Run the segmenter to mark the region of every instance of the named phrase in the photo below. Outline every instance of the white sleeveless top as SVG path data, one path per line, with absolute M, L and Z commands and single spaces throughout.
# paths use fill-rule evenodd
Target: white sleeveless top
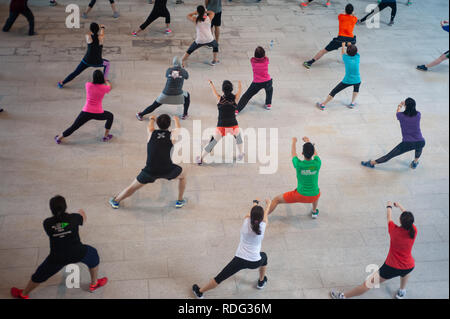
M 258 235 L 251 229 L 250 218 L 246 218 L 241 228 L 240 235 L 240 242 L 236 252 L 235 256 L 243 259 L 248 261 L 255 262 L 261 260 L 261 256 L 260 255 L 262 243 L 264 236 L 266 226 L 266 222 L 261 222 L 260 225 L 261 235 Z
M 212 42 L 214 39 L 214 37 L 211 30 L 211 21 L 209 17 L 205 15 L 205 20 L 200 22 L 196 23 L 196 38 L 195 42 L 198 44 L 204 44 Z

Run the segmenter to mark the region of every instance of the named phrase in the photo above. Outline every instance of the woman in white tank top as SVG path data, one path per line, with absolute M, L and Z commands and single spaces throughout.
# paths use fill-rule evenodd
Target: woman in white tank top
M 214 17 L 215 13 L 211 11 L 206 11 L 205 6 L 198 6 L 196 11 L 191 13 L 187 15 L 188 20 L 189 20 L 196 24 L 196 38 L 182 58 L 182 68 L 186 67 L 186 61 L 188 58 L 194 51 L 203 46 L 208 46 L 213 48 L 213 60 L 209 63 L 214 66 L 220 62 L 217 57 L 219 49 L 218 43 L 214 38 L 211 28 L 211 22 Z

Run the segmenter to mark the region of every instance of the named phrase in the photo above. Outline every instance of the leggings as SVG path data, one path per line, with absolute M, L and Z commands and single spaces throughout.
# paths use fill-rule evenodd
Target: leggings
M 146 20 L 140 27 L 141 30 L 143 30 L 147 27 L 154 21 L 158 18 L 160 17 L 164 17 L 165 18 L 165 22 L 166 24 L 170 24 L 170 14 L 167 8 L 163 8 L 165 9 L 157 10 L 152 10 L 150 14 Z
M 113 122 L 114 117 L 112 113 L 108 111 L 104 111 L 104 113 L 90 113 L 82 111 L 71 126 L 63 132 L 63 137 L 67 137 L 69 136 L 87 122 L 91 120 L 91 119 L 100 120 L 106 120 L 105 129 L 110 130 Z
M 237 145 L 238 144 L 239 145 L 243 144 L 243 141 L 242 136 L 238 127 L 236 125 L 236 128 L 232 127 L 218 127 L 217 129 L 217 133 L 211 137 L 211 139 L 207 146 L 206 145 L 205 150 L 207 153 L 211 153 L 211 152 L 217 144 L 221 137 L 222 138 L 229 131 L 235 137 Z M 219 138 L 218 133 L 220 133 L 220 137 Z M 217 135 L 217 140 L 216 138 Z
M 417 141 L 415 142 L 402 142 L 399 144 L 392 150 L 389 153 L 382 157 L 376 160 L 376 163 L 379 164 L 384 163 L 395 157 L 396 157 L 402 154 L 410 151 L 415 150 L 415 158 L 419 159 L 422 153 L 422 150 L 425 145 L 425 141 Z
M 256 262 L 248 261 L 244 259 L 238 257 L 234 257 L 230 263 L 213 279 L 219 284 L 225 280 L 232 276 L 241 270 L 246 269 L 256 269 L 262 267 L 267 266 L 267 260 L 268 260 L 267 256 L 264 252 L 260 252 L 261 260 Z
M 355 93 L 359 92 L 360 84 L 362 83 L 354 84 L 348 84 L 341 82 L 328 94 L 334 98 L 335 95 L 340 92 L 346 88 L 350 86 L 352 86 L 354 87 L 354 91 Z
M 96 2 L 96 0 L 91 0 L 88 6 L 91 8 L 93 8 Z M 114 0 L 109 0 L 110 4 L 114 4 Z
M 33 35 L 34 33 L 34 16 L 31 10 L 27 7 L 24 8 L 26 9 L 19 11 L 10 11 L 9 17 L 8 18 L 3 28 L 3 32 L 8 32 L 20 14 L 24 15 L 28 21 L 29 25 L 29 35 Z
M 104 69 L 104 76 L 106 80 L 108 77 L 109 72 L 110 64 L 109 60 L 103 59 L 103 63 L 100 65 L 93 65 L 85 63 L 83 59 L 75 70 L 64 79 L 62 83 L 63 85 L 71 81 L 85 70 L 90 67 L 95 67 L 95 68 L 99 67 L 103 67 Z
M 391 8 L 391 20 L 393 21 L 396 15 L 397 11 L 397 6 L 396 2 L 382 2 L 378 4 L 378 8 L 379 12 L 380 12 L 386 8 L 389 7 Z M 375 13 L 375 9 L 373 10 L 360 20 L 361 22 L 365 22 L 368 17 Z
M 272 83 L 273 85 L 273 81 L 272 79 L 266 82 L 256 83 L 254 81 L 240 99 L 238 103 L 237 109 L 240 113 L 243 110 L 251 98 L 258 93 L 261 89 L 265 89 L 266 95 L 265 104 L 268 105 L 272 104 L 273 88 Z
M 156 102 L 158 101 L 154 101 L 152 105 L 148 106 L 144 111 L 139 113 L 140 116 L 144 116 L 152 112 L 162 105 L 163 104 Z M 184 97 L 184 108 L 183 115 L 188 115 L 188 111 L 190 104 L 190 95 L 191 94 L 187 93 L 187 96 Z

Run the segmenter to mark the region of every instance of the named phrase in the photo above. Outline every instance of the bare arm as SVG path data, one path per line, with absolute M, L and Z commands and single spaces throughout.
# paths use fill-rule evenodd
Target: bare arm
M 398 105 L 396 113 L 399 113 L 405 105 L 405 101 L 403 101 Z
M 215 15 L 216 14 L 212 11 L 207 11 L 207 14 L 211 21 L 212 21 Z
M 347 43 L 343 42 L 342 41 L 342 47 L 341 48 L 342 52 L 341 50 L 342 55 L 345 55 L 346 53 L 346 49 L 345 44 Z
M 156 116 L 152 116 L 151 115 L 149 124 L 147 128 L 148 136 L 148 142 L 150 139 L 152 134 L 155 129 L 155 125 L 154 124 L 156 120 Z
M 105 83 L 106 85 L 111 87 L 112 90 L 112 86 L 110 81 L 106 80 Z
M 89 44 L 93 42 L 92 37 L 90 33 L 88 33 L 85 35 L 86 41 L 88 44 Z
M 297 151 L 296 149 L 297 139 L 298 138 L 294 137 L 292 139 L 291 153 L 291 157 L 294 158 L 294 157 L 298 157 Z
M 240 80 L 238 82 L 238 90 L 235 96 L 235 101 L 237 104 L 239 100 L 242 92 L 242 84 Z
M 214 95 L 215 95 L 218 100 L 220 100 L 221 96 L 218 93 L 212 81 L 210 80 L 208 80 L 212 91 Z
M 387 221 L 388 223 L 392 221 L 392 204 L 389 200 L 387 203 Z
M 78 212 L 82 217 L 83 219 L 83 224 L 86 223 L 87 219 L 87 217 L 85 211 L 83 209 L 79 209 Z
M 400 209 L 402 213 L 406 211 L 403 206 L 399 203 L 398 202 L 394 202 L 394 206 Z
M 187 16 L 187 19 L 193 22 L 194 24 L 196 21 L 196 17 L 197 13 L 196 11 L 191 13 L 190 12 Z
M 267 199 L 265 200 L 266 204 L 266 207 L 264 212 L 264 216 L 263 220 L 266 224 L 267 226 L 268 222 L 268 219 L 269 211 L 271 204 L 271 199 Z
M 179 119 L 177 116 L 174 116 L 175 125 L 175 129 L 172 131 L 172 135 L 171 137 L 172 143 L 174 143 L 178 140 L 179 132 L 181 127 Z
M 100 33 L 98 37 L 99 38 L 99 42 L 102 46 L 103 42 L 105 33 L 105 27 L 106 26 L 102 25 L 100 27 Z

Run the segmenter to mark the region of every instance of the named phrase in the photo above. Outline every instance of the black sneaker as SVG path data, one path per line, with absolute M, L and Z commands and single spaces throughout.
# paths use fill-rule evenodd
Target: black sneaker
M 194 284 L 192 288 L 193 291 L 195 296 L 199 299 L 203 299 L 203 293 L 200 292 L 200 287 L 196 284 Z
M 265 288 L 266 285 L 268 280 L 267 277 L 266 275 L 262 281 L 258 280 L 257 287 L 257 289 L 261 289 L 260 290 Z
M 417 69 L 422 71 L 426 71 L 429 69 L 424 65 L 420 65 L 416 67 L 418 68 Z
M 308 69 L 310 69 L 312 65 L 310 62 L 311 61 L 305 61 L 303 64 L 304 67 Z
M 394 20 L 391 20 L 389 24 L 387 25 L 390 26 L 394 25 Z

